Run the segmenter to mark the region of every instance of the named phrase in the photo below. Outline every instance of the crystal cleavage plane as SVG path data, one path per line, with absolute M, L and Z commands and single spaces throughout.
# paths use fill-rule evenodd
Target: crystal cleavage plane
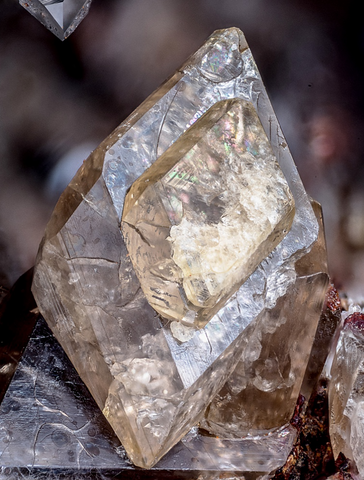
M 319 226 L 309 198 L 305 192 L 244 36 L 237 28 L 216 31 L 195 54 L 112 133 L 89 157 L 61 196 L 48 225 L 39 250 L 32 289 L 41 312 L 123 445 L 135 465 L 149 469 L 203 417 L 205 409 L 225 383 L 244 354 L 259 356 L 265 342 L 264 327 L 255 338 L 255 351 L 246 341 L 247 336 L 291 289 L 295 290 L 296 266 L 318 240 Z M 299 319 L 305 336 L 303 362 L 285 373 L 298 391 L 303 378 L 320 313 Z M 287 318 L 273 316 L 267 325 L 268 334 L 274 332 Z M 281 340 L 280 348 L 290 350 L 292 337 Z M 314 301 L 322 303 L 326 286 L 325 280 L 319 284 L 323 294 Z M 251 245 L 244 245 L 246 231 Z

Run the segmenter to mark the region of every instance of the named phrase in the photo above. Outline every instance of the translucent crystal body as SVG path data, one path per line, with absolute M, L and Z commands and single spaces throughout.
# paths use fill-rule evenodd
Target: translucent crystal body
M 311 250 L 296 263 L 296 277 L 287 290 L 276 302 L 273 308 L 268 308 L 246 330 L 242 355 L 236 368 L 221 391 L 217 395 L 207 410 L 202 425 L 212 433 L 224 437 L 240 437 L 263 434 L 274 428 L 280 428 L 291 419 L 306 370 L 321 311 L 328 280 L 326 249 L 320 204 L 314 202 L 313 206 L 320 224 L 320 233 Z M 310 368 L 310 375 L 305 384 L 305 395 L 310 396 L 314 385 L 313 370 L 319 374 L 323 367 L 324 359 L 319 359 L 317 350 L 322 350 L 325 346 L 320 341 L 315 350 L 315 362 Z
M 227 440 L 204 435 L 195 427 L 153 467 L 153 472 L 142 472 L 131 464 L 118 440 L 77 374 L 60 346 L 40 317 L 0 408 L 0 455 L 1 459 L 0 480 L 27 478 L 33 480 L 58 480 L 62 478 L 71 480 L 100 479 L 104 480 L 113 478 L 140 480 L 146 479 L 167 480 L 191 479 L 216 480 L 220 477 L 227 479 L 254 479 L 279 467 L 284 463 L 291 449 L 297 433 L 294 427 L 283 429 L 267 437 L 264 443 L 259 439 Z M 16 317 L 25 327 L 29 319 Z M 18 304 L 22 304 L 23 297 L 19 295 Z
M 320 377 L 326 375 L 323 369 L 328 362 L 332 355 L 332 348 L 337 339 L 337 331 L 341 321 L 341 315 L 342 309 L 340 297 L 338 292 L 333 284 L 329 284 L 326 292 L 324 301 L 309 360 L 301 388 L 301 392 L 307 399 L 311 395 L 312 389 L 317 383 Z M 318 260 L 309 255 L 315 264 Z M 326 256 L 326 253 L 321 256 Z
M 63 40 L 67 38 L 77 27 L 87 14 L 92 0 L 19 0 L 19 3 L 35 17 L 40 22 L 60 39 Z
M 252 105 L 242 100 L 227 101 L 216 104 L 168 149 L 133 185 L 125 200 L 122 227 L 128 250 L 143 291 L 151 306 L 165 318 L 203 327 L 282 239 L 290 229 L 294 214 L 294 201 L 286 181 L 273 154 L 268 140 Z
M 355 461 L 360 475 L 364 478 L 364 458 L 363 454 L 364 434 L 364 395 L 363 391 L 364 381 L 364 314 L 356 311 L 346 319 L 338 341 L 331 369 L 331 375 L 329 393 L 330 415 L 330 436 L 335 458 L 342 452 L 346 457 Z
M 224 384 L 239 360 L 245 333 L 251 324 L 279 301 L 296 279 L 296 262 L 308 252 L 318 236 L 318 224 L 267 96 L 258 71 L 242 33 L 234 28 L 215 33 L 180 70 L 155 92 L 92 153 L 62 195 L 49 222 L 38 256 L 32 289 L 40 310 L 135 464 L 147 468 L 156 463 L 203 415 L 204 410 Z M 182 343 L 172 334 L 173 322 L 163 321 L 149 304 L 141 288 L 120 228 L 126 193 L 135 181 L 192 125 L 217 102 L 234 98 L 244 100 L 254 107 L 295 201 L 295 213 L 291 228 L 286 236 L 203 328 L 188 333 Z M 291 348 L 288 343 L 281 347 Z

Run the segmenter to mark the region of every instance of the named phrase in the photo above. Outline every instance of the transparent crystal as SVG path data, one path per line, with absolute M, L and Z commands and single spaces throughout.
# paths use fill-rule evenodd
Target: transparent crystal
M 331 377 L 329 387 L 330 421 L 330 436 L 335 458 L 342 452 L 348 458 L 354 460 L 361 476 L 360 478 L 364 477 L 364 458 L 363 454 L 364 434 L 364 313 L 360 313 L 360 308 L 356 308 L 346 319 L 338 340 L 331 368 Z
M 134 183 L 125 200 L 122 227 L 129 254 L 145 295 L 151 306 L 165 318 L 180 321 L 189 326 L 203 327 L 282 239 L 290 229 L 294 214 L 294 201 L 286 181 L 273 154 L 272 149 L 254 109 L 248 102 L 239 100 L 217 102 Z
M 88 13 L 92 0 L 19 0 L 19 3 L 40 22 L 60 39 L 64 40 L 73 32 Z
M 131 464 L 118 440 L 69 361 L 63 350 L 47 327 L 40 317 L 1 405 L 0 412 L 0 480 L 25 478 L 35 480 L 54 480 L 62 478 L 75 480 L 120 478 L 133 479 L 155 478 L 159 480 L 204 478 L 204 480 L 256 478 L 279 467 L 285 462 L 297 434 L 296 430 L 291 426 L 267 436 L 264 443 L 260 439 L 250 438 L 239 441 L 214 438 L 194 426 L 182 439 L 153 469 L 153 473 L 142 472 Z M 25 326 L 30 318 L 19 316 L 18 310 L 14 318 Z M 21 305 L 24 289 L 17 299 Z
M 338 328 L 341 322 L 341 315 L 342 309 L 339 294 L 332 282 L 328 287 L 326 292 L 324 301 L 309 360 L 301 388 L 301 394 L 306 398 L 310 397 L 313 389 L 321 377 L 325 377 L 326 364 L 328 364 L 332 354 L 332 349 L 337 340 Z M 313 263 L 319 261 L 317 257 L 315 258 L 310 255 L 306 257 L 311 259 Z M 322 257 L 326 259 L 326 250 Z M 327 271 L 327 268 L 323 267 L 323 271 Z M 315 248 L 316 253 L 318 254 L 319 250 Z M 326 247 L 324 242 L 323 247 Z
M 296 262 L 308 252 L 318 236 L 318 224 L 269 101 L 260 76 L 244 37 L 238 29 L 233 28 L 216 32 L 172 77 L 153 94 L 92 153 L 61 196 L 46 230 L 39 252 L 32 289 L 40 310 L 125 448 L 131 460 L 137 465 L 150 468 L 202 418 L 205 408 L 224 384 L 238 362 L 246 333 L 254 321 L 274 306 L 296 280 Z M 136 180 L 192 125 L 217 102 L 236 98 L 249 102 L 256 112 L 295 201 L 295 213 L 291 228 L 285 237 L 202 329 L 185 331 L 184 342 L 177 340 L 172 331 L 174 322 L 164 321 L 150 305 L 141 288 L 120 228 L 126 193 Z
M 305 373 L 319 320 L 325 293 L 329 280 L 327 268 L 327 260 L 321 207 L 317 202 L 312 203 L 320 225 L 319 236 L 309 252 L 296 262 L 296 277 L 272 308 L 267 308 L 246 330 L 242 355 L 236 368 L 221 391 L 217 395 L 207 409 L 202 424 L 210 433 L 225 437 L 242 437 L 250 435 L 263 435 L 288 423 L 292 417 Z M 314 371 L 318 375 L 323 366 L 323 360 L 318 358 L 318 351 L 314 363 L 310 369 L 310 378 L 305 386 L 305 393 L 307 397 L 311 394 L 315 378 Z M 321 350 L 325 348 L 322 341 L 315 348 Z M 322 331 L 321 336 L 329 342 Z

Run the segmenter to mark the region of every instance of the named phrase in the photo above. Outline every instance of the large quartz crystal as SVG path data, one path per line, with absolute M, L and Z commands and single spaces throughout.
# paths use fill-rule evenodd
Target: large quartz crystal
M 61 40 L 66 39 L 77 27 L 87 14 L 92 0 L 19 0 L 19 3 L 47 28 Z
M 46 230 L 38 256 L 32 289 L 40 310 L 125 448 L 131 460 L 137 465 L 148 468 L 154 464 L 202 418 L 204 411 L 239 362 L 246 339 L 262 320 L 295 286 L 299 273 L 297 263 L 306 255 L 317 240 L 319 227 L 309 199 L 305 192 L 244 36 L 237 28 L 217 32 L 163 85 L 153 94 L 92 153 L 61 196 Z M 196 329 L 161 317 L 149 302 L 143 284 L 136 248 L 128 236 L 133 227 L 139 229 L 138 220 L 127 216 L 140 215 L 128 198 L 124 211 L 125 196 L 136 180 L 164 154 L 179 171 L 181 161 L 201 141 L 206 145 L 209 134 L 212 140 L 210 169 L 214 169 L 214 149 L 221 150 L 214 128 L 220 129 L 218 118 L 240 110 L 245 117 L 227 125 L 246 135 L 239 156 L 242 168 L 249 159 L 253 171 L 258 168 L 252 160 L 256 154 L 248 148 L 256 149 L 262 184 L 256 188 L 274 189 L 268 198 L 259 196 L 243 206 L 249 210 L 269 198 L 278 206 L 282 197 L 289 205 L 272 222 L 271 231 L 276 231 L 282 241 L 272 250 L 274 245 L 259 247 L 265 240 L 255 237 L 253 251 L 261 251 L 244 273 L 238 273 L 239 280 L 226 278 L 227 292 L 219 279 L 211 294 L 211 304 L 219 308 L 206 325 Z M 215 225 L 232 194 L 234 182 L 246 167 L 234 171 L 228 195 L 212 201 L 194 196 L 194 214 L 210 216 L 210 225 Z M 153 241 L 169 241 L 169 252 L 180 254 L 173 246 L 173 228 L 181 224 L 146 223 L 138 233 L 140 249 L 147 249 L 150 235 Z M 210 133 L 204 131 L 204 115 L 210 108 L 219 112 Z M 189 141 L 196 134 L 199 141 L 192 141 L 187 151 L 182 141 L 182 156 L 176 153 L 175 146 L 185 131 Z M 289 352 L 296 339 L 289 335 L 280 338 L 279 349 Z M 278 325 L 269 321 L 265 328 L 261 327 L 259 335 L 272 335 Z M 289 190 L 294 198 L 295 212 L 290 231 L 285 235 L 292 207 Z M 244 276 L 249 274 L 262 252 L 270 252 L 244 283 Z M 228 246 L 233 257 L 237 243 L 234 233 Z M 307 340 L 302 345 L 302 353 L 305 357 L 311 346 Z M 217 177 L 207 188 L 221 190 Z M 292 391 L 296 391 L 296 376 L 289 375 Z M 272 185 L 268 183 L 266 168 L 272 169 Z M 161 180 L 169 172 L 162 161 Z M 263 365 L 256 371 L 258 383 L 262 377 Z M 162 217 L 166 211 L 162 204 L 156 215 Z M 250 263 L 242 254 L 239 245 L 237 257 Z M 201 182 L 205 177 L 198 172 L 196 183 Z M 156 246 L 156 266 L 161 255 Z M 162 272 L 162 278 L 168 280 L 170 273 Z M 151 192 L 144 189 L 144 202 Z M 181 247 L 185 248 L 186 242 L 181 236 Z M 196 123 L 191 135 L 186 132 Z M 259 139 L 254 139 L 254 132 L 259 132 Z M 158 232 L 154 227 L 168 227 Z M 187 300 L 188 310 L 194 302 Z M 189 295 L 196 295 L 197 287 Z M 265 213 L 269 218 L 270 206 Z
M 345 320 L 344 325 L 337 343 L 332 365 L 329 393 L 330 415 L 330 436 L 335 458 L 342 452 L 348 458 L 354 460 L 361 476 L 360 478 L 364 478 L 364 457 L 363 453 L 364 437 L 364 315 L 359 308 L 351 307 L 356 309 Z
M 123 230 L 131 260 L 149 304 L 166 319 L 179 320 L 188 325 L 204 326 L 289 231 L 294 215 L 294 200 L 257 115 L 252 105 L 243 100 L 228 100 L 217 103 L 167 150 L 133 185 L 126 197 L 123 216 Z

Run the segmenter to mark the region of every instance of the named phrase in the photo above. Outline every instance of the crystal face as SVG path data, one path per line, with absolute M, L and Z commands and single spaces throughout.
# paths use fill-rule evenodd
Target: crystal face
M 40 22 L 60 39 L 64 40 L 73 32 L 88 13 L 92 0 L 19 0 L 19 3 Z
M 319 330 L 319 340 L 314 344 L 314 340 L 326 289 L 329 280 L 327 266 L 326 250 L 321 207 L 316 201 L 312 203 L 320 225 L 320 233 L 311 250 L 296 263 L 296 277 L 273 307 L 266 310 L 246 331 L 241 356 L 237 366 L 222 389 L 207 408 L 202 426 L 211 433 L 219 436 L 239 438 L 248 435 L 263 435 L 288 423 L 291 419 L 305 374 L 304 393 L 309 397 L 317 379 L 315 374 L 319 375 L 322 369 L 329 339 L 326 333 L 328 325 Z
M 329 391 L 330 417 L 330 436 L 335 458 L 342 452 L 348 458 L 354 460 L 358 469 L 360 476 L 364 476 L 364 460 L 363 453 L 364 431 L 364 396 L 363 392 L 364 378 L 364 313 L 357 311 L 349 310 L 350 315 L 345 319 L 344 326 L 339 336 L 331 368 L 331 375 Z
M 165 318 L 180 321 L 189 326 L 203 327 L 282 239 L 291 227 L 294 214 L 294 200 L 254 108 L 247 102 L 239 100 L 227 100 L 216 104 L 167 150 L 133 185 L 125 200 L 122 228 L 130 256 L 144 293 L 151 306 Z
M 309 199 L 305 192 L 244 36 L 237 28 L 217 32 L 163 85 L 153 94 L 92 153 L 61 196 L 46 230 L 38 255 L 32 289 L 41 312 L 125 448 L 129 457 L 137 466 L 150 468 L 201 419 L 207 406 L 222 387 L 240 359 L 246 335 L 256 322 L 284 296 L 297 278 L 296 265 L 310 250 L 317 239 L 319 227 Z M 204 327 L 195 329 L 163 320 L 151 306 L 142 289 L 120 227 L 126 195 L 132 185 L 160 157 L 171 148 L 185 132 L 216 103 L 238 99 L 249 103 L 249 109 L 255 111 L 294 199 L 295 211 L 291 227 L 286 235 Z M 290 349 L 289 338 L 283 338 L 281 349 Z
M 151 478 L 151 474 L 132 466 L 118 440 L 64 353 L 42 318 L 39 319 L 0 408 L 0 454 L 1 458 L 0 479 L 17 479 L 25 476 L 33 480 L 66 478 L 75 480 L 88 479 L 109 479 L 113 478 L 140 479 Z M 203 476 L 204 480 L 216 480 L 216 470 L 228 478 L 241 479 L 246 478 L 241 472 L 246 472 L 250 478 L 255 478 L 255 472 L 270 472 L 284 464 L 298 432 L 291 426 L 266 438 L 266 443 L 254 438 L 231 441 L 204 435 L 195 427 L 153 468 L 154 474 L 152 478 L 160 480 L 181 479 L 196 479 Z M 26 329 L 29 322 L 24 316 L 20 321 Z M 22 304 L 23 297 L 19 294 L 17 305 Z

